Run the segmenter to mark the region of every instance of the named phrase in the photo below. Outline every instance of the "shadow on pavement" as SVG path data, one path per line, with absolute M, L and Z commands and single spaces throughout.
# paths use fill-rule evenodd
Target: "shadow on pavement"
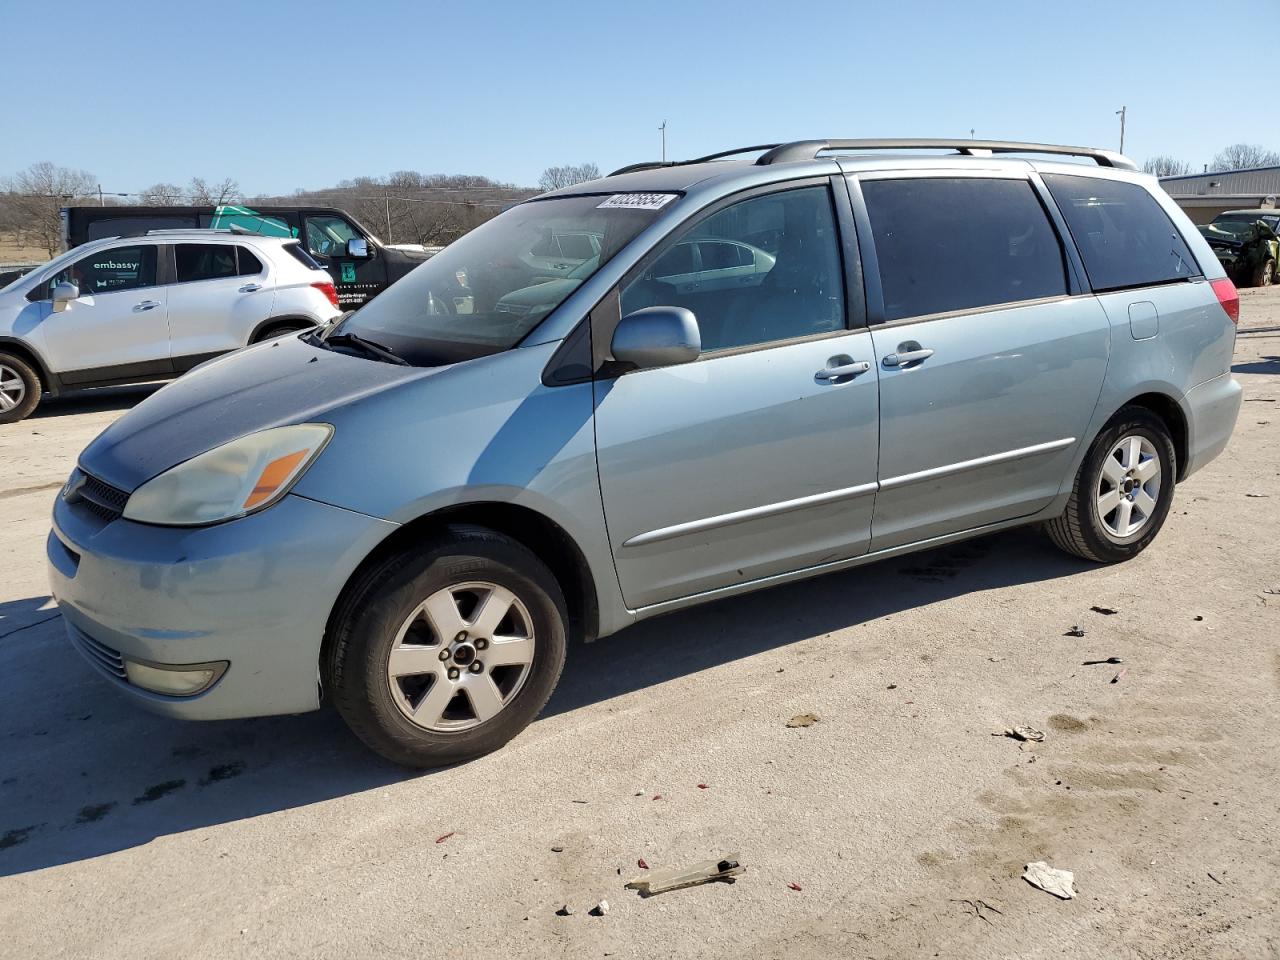
M 164 385 L 161 381 L 145 384 L 100 388 L 69 393 L 55 398 L 46 396 L 27 422 L 86 413 L 128 410 Z
M 315 803 L 418 776 L 379 759 L 355 739 L 331 708 L 302 716 L 189 724 L 147 714 L 109 688 L 65 642 L 60 618 L 0 634 L 0 877 L 91 858 L 149 842 L 153 838 Z M 960 595 L 1073 575 L 1091 566 L 1058 553 L 1034 531 L 1014 531 L 724 601 L 650 621 L 590 645 L 573 646 L 559 688 L 544 713 L 557 715 L 823 634 Z M 0 617 L 17 620 L 35 616 L 46 597 L 0 605 Z M 520 750 L 519 739 L 505 749 Z
M 1260 374 L 1269 374 L 1273 375 L 1280 374 L 1280 356 L 1265 356 L 1256 361 L 1234 364 L 1231 369 L 1233 373 Z

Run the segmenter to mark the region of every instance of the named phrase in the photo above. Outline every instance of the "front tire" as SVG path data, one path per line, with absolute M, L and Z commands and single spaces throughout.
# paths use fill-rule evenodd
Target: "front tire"
M 39 377 L 26 360 L 11 353 L 0 352 L 0 424 L 14 423 L 23 420 L 35 410 L 40 402 L 43 390 Z
M 565 660 L 568 618 L 561 590 L 547 567 L 523 545 L 481 527 L 454 526 L 438 539 L 375 564 L 353 583 L 340 601 L 326 640 L 323 671 L 338 711 L 360 739 L 379 754 L 405 767 L 428 768 L 466 761 L 498 749 L 524 729 L 542 709 L 557 684 Z
M 1129 559 L 1145 549 L 1162 527 L 1171 505 L 1176 473 L 1176 454 L 1168 429 L 1162 420 L 1144 407 L 1124 407 L 1094 440 L 1078 472 L 1064 515 L 1044 524 L 1053 543 L 1070 554 L 1101 563 L 1113 563 Z

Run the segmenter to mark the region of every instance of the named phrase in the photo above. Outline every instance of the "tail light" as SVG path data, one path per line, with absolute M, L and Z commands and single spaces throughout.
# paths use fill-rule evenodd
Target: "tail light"
M 317 282 L 310 285 L 324 294 L 334 308 L 339 307 L 339 302 L 335 286 L 333 282 Z
M 1233 324 L 1238 324 L 1240 312 L 1240 299 L 1234 283 L 1227 277 L 1210 282 L 1219 302 Z

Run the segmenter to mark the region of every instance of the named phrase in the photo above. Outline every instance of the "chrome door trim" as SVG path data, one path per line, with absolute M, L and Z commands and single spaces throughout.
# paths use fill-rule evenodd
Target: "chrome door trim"
M 1075 443 L 1077 438 L 1070 437 L 959 462 L 882 480 L 879 485 L 880 489 L 894 489 L 914 483 L 996 464 L 1025 458 L 1065 448 Z
M 674 525 L 639 534 L 623 542 L 622 547 L 633 547 L 667 540 L 686 535 L 820 505 L 858 497 L 876 492 L 880 484 L 873 482 L 828 492 L 764 505 Z

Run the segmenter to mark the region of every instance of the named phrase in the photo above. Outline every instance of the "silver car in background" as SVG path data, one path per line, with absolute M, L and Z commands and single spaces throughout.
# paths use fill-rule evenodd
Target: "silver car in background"
M 146 400 L 89 445 L 55 506 L 48 553 L 52 585 L 73 645 L 115 685 L 155 711 L 196 719 L 304 712 L 328 697 L 366 744 L 402 765 L 430 766 L 468 759 L 501 746 L 537 716 L 557 684 L 570 638 L 594 639 L 666 611 L 1024 524 L 1043 524 L 1056 545 L 1091 562 L 1121 562 L 1147 547 L 1166 519 L 1176 485 L 1225 448 L 1242 394 L 1230 373 L 1239 300 L 1207 243 L 1152 179 L 1108 151 L 985 141 L 808 141 L 673 164 L 646 164 L 520 204 L 462 238 L 361 309 L 326 330 L 269 342 L 204 365 Z M 564 236 L 596 238 L 590 255 L 564 276 L 549 278 L 530 251 Z

